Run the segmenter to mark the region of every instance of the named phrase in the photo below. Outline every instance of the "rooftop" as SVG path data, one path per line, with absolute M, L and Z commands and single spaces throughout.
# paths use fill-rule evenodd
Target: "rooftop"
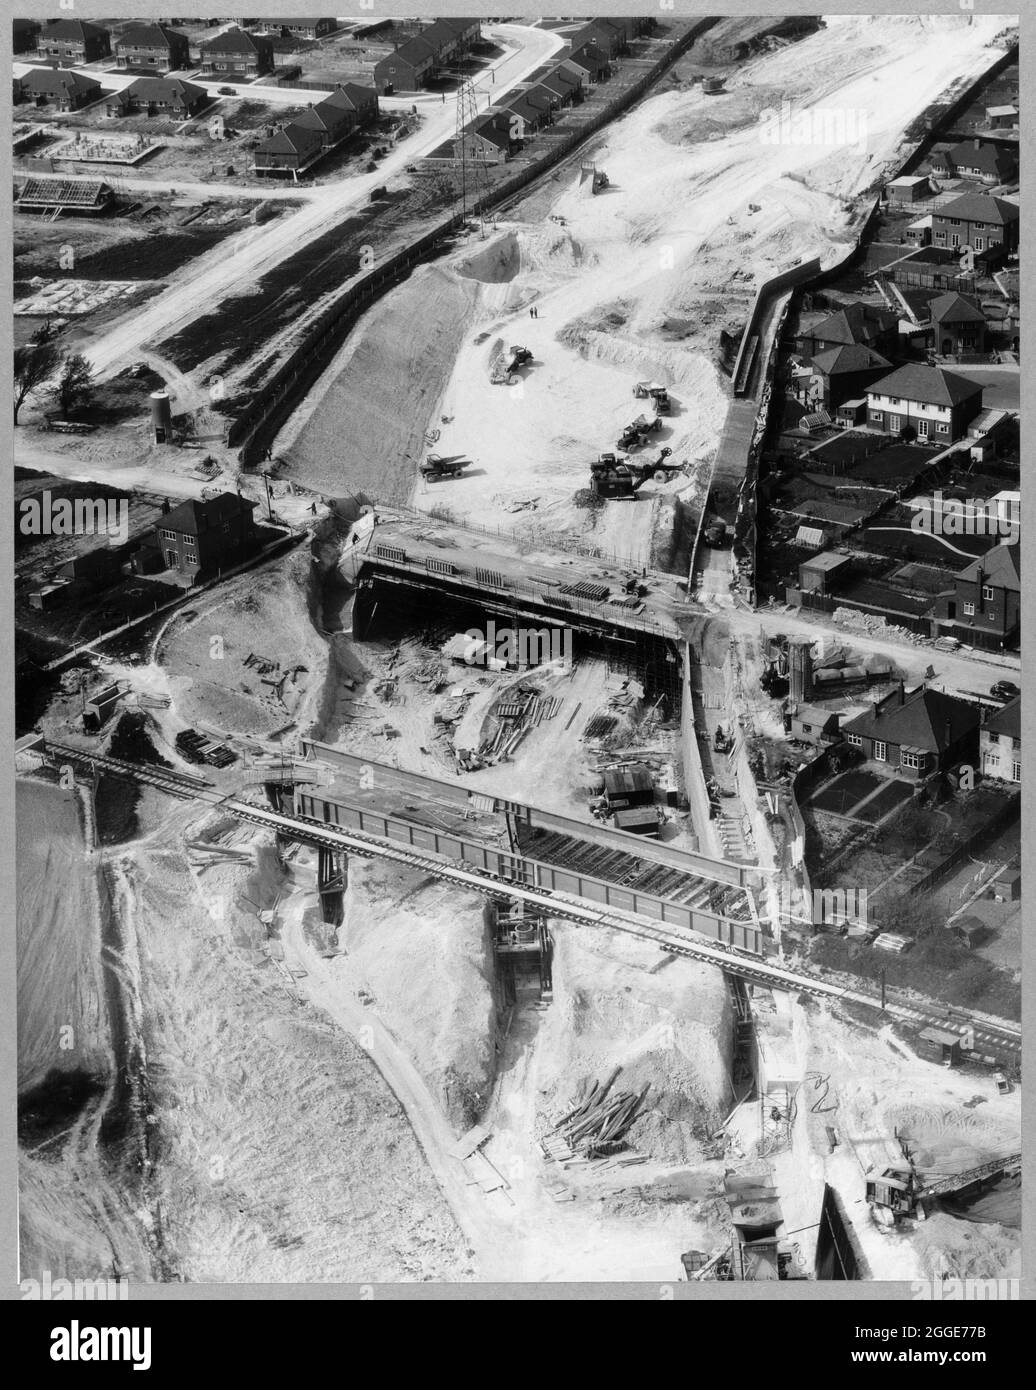
M 1018 739 L 1021 737 L 1021 696 L 1017 696 L 989 718 L 983 726 L 985 730 Z
M 868 395 L 898 396 L 907 400 L 952 407 L 983 392 L 982 386 L 962 376 L 939 368 L 917 363 L 908 363 L 875 382 L 868 389 Z
M 1020 593 L 1021 546 L 1015 541 L 1010 544 L 999 544 L 995 546 L 961 572 L 958 578 L 963 581 L 974 582 L 981 578 L 996 587 L 1002 587 L 1010 591 Z
M 844 725 L 844 731 L 930 752 L 942 752 L 978 726 L 980 721 L 979 709 L 968 702 L 922 685 L 907 695 L 901 686 L 862 714 Z
M 957 218 L 963 220 L 1005 225 L 1018 220 L 1020 215 L 1019 206 L 1004 199 L 984 194 L 968 193 L 940 206 L 936 214 L 939 218 Z

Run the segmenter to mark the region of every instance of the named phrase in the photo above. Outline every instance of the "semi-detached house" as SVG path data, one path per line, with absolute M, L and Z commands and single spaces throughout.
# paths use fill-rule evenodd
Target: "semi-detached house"
M 109 32 L 101 26 L 77 19 L 63 19 L 47 23 L 37 38 L 37 51 L 40 57 L 64 66 L 77 66 L 109 57 L 111 52 Z
M 1021 697 L 1017 696 L 989 718 L 980 728 L 980 770 L 984 776 L 1012 783 L 1020 783 L 1022 778 L 1021 725 Z
M 117 39 L 115 45 L 117 66 L 121 68 L 150 69 L 163 72 L 188 68 L 190 64 L 190 45 L 186 35 L 176 30 L 160 24 L 134 25 L 124 31 Z
M 983 387 L 960 375 L 936 367 L 911 363 L 874 382 L 866 391 L 868 426 L 896 436 L 906 427 L 915 428 L 918 441 L 948 445 L 966 434 L 968 423 L 982 410 Z
M 976 253 L 997 258 L 1017 249 L 1020 213 L 1018 205 L 1001 198 L 985 194 L 968 193 L 936 208 L 932 214 L 932 242 L 936 247 L 952 249 L 970 246 Z

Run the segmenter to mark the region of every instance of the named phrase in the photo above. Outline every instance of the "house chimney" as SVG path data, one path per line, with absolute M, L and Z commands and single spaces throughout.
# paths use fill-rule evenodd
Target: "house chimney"
M 171 505 L 170 500 L 167 496 L 163 501 L 161 508 L 161 512 L 163 515 L 168 514 L 171 510 Z
M 944 736 L 944 748 L 949 748 L 951 741 L 951 722 L 948 716 L 944 723 L 943 738 Z
M 899 683 L 899 705 L 902 706 L 905 704 L 905 684 L 902 678 Z
M 981 148 L 982 141 L 981 141 L 980 137 L 974 137 L 974 148 L 977 150 Z

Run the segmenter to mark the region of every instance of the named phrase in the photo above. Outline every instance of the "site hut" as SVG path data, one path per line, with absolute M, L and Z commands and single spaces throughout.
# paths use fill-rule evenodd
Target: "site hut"
M 986 316 L 975 299 L 953 292 L 947 292 L 929 302 L 929 323 L 927 329 L 927 344 L 933 352 L 941 356 L 983 354 L 985 350 Z
M 200 45 L 202 72 L 215 76 L 251 79 L 272 71 L 274 64 L 272 40 L 264 36 L 252 34 L 236 27 Z
M 1017 128 L 1019 121 L 1019 111 L 1016 105 L 999 105 L 985 108 L 985 116 L 988 127 L 999 130 Z
M 968 424 L 982 411 L 983 386 L 960 375 L 932 366 L 910 363 L 877 380 L 866 392 L 868 403 L 868 427 L 896 437 L 908 425 L 916 430 L 918 441 L 948 444 L 966 436 Z
M 51 68 L 33 68 L 15 81 L 16 90 L 20 92 L 23 100 L 31 101 L 37 107 L 49 106 L 63 112 L 75 111 L 96 101 L 102 96 L 102 88 L 97 80 L 75 72 Z
M 111 53 L 110 36 L 108 30 L 98 25 L 77 19 L 62 19 L 49 22 L 42 29 L 37 40 L 37 51 L 40 57 L 64 67 L 79 66 L 109 57 Z
M 290 175 L 296 178 L 315 164 L 325 152 L 325 146 L 319 132 L 295 121 L 287 125 L 270 137 L 260 142 L 254 152 L 253 170 L 260 175 Z
M 997 263 L 1018 247 L 1020 211 L 1018 205 L 1002 198 L 979 193 L 968 193 L 941 205 L 933 211 L 933 245 L 938 248 L 956 249 L 968 245 L 991 264 Z
M 989 141 L 977 137 L 953 146 L 947 153 L 946 158 L 952 172 L 959 176 L 977 179 L 989 185 L 998 185 L 1011 182 L 1017 177 L 1018 169 L 1017 159 L 1013 152 Z
M 614 812 L 613 820 L 614 827 L 624 832 L 658 839 L 660 825 L 658 813 L 653 805 L 646 807 L 632 807 Z
M 428 84 L 436 69 L 436 56 L 432 47 L 419 37 L 415 37 L 398 46 L 393 53 L 380 60 L 374 67 L 374 79 L 378 93 L 385 94 L 396 92 L 416 92 Z
M 813 358 L 810 397 L 830 412 L 834 411 L 847 400 L 859 397 L 867 387 L 888 373 L 892 364 L 886 358 L 865 345 L 851 344 L 828 349 Z
M 919 784 L 963 760 L 974 764 L 978 749 L 979 710 L 974 704 L 923 685 L 907 694 L 902 683 L 898 688 L 843 726 L 847 744 L 862 753 L 871 770 L 894 773 Z
M 939 1050 L 940 1059 L 943 1065 L 948 1066 L 958 1065 L 961 1060 L 962 1039 L 960 1035 L 949 1031 L 933 1027 L 929 1027 L 920 1031 L 918 1035 L 920 1039 L 933 1045 Z
M 124 31 L 115 41 L 116 63 L 119 68 L 140 69 L 150 69 L 160 73 L 191 67 L 189 37 L 178 31 L 158 23 L 135 25 Z
M 941 636 L 948 636 L 964 643 L 988 650 L 1002 650 L 1017 646 L 1020 633 L 1020 544 L 1016 541 L 1010 544 L 996 544 L 979 559 L 970 564 L 955 576 L 953 590 L 937 599 L 934 625 Z
M 604 795 L 609 813 L 654 805 L 654 784 L 650 770 L 640 763 L 626 767 L 607 770 L 604 775 Z
M 1022 757 L 1021 752 L 1021 697 L 1017 696 L 985 720 L 980 730 L 980 768 L 984 777 L 1016 784 L 1021 782 Z
M 258 31 L 276 38 L 316 41 L 337 31 L 337 21 L 334 17 L 306 18 L 294 17 L 260 18 L 254 26 Z
M 106 101 L 106 111 L 109 116 L 140 114 L 150 117 L 167 116 L 181 120 L 189 119 L 202 111 L 211 99 L 207 89 L 176 77 L 140 77 L 121 91 L 112 94 Z
M 930 190 L 927 176 L 921 175 L 902 176 L 892 180 L 886 185 L 886 190 L 889 201 L 893 203 L 906 204 L 921 201 L 930 196 Z
M 586 43 L 573 48 L 566 61 L 584 72 L 588 84 L 593 85 L 607 80 L 611 72 L 611 66 L 607 53 L 597 43 Z
M 119 684 L 112 684 L 97 692 L 85 702 L 82 718 L 84 732 L 95 733 L 100 731 L 114 712 L 121 696 Z
M 40 23 L 32 19 L 14 18 L 12 22 L 12 51 L 14 55 L 35 52 L 37 47 L 37 39 L 42 27 Z
M 164 510 L 158 523 L 147 535 L 130 561 L 133 573 L 148 574 L 162 570 L 174 572 L 193 582 L 210 577 L 243 561 L 255 549 L 257 534 L 253 513 L 258 504 L 235 493 L 225 493 L 204 501 L 191 499 L 170 510 Z
M 854 301 L 828 314 L 804 315 L 795 339 L 796 351 L 812 359 L 819 353 L 839 346 L 862 345 L 891 358 L 897 356 L 899 315 L 880 306 Z

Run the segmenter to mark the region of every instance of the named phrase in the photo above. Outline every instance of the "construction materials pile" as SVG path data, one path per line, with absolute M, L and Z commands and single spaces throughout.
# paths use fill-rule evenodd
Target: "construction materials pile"
M 639 1093 L 622 1092 L 610 1097 L 611 1090 L 622 1068 L 616 1068 L 603 1086 L 595 1082 L 586 1098 L 563 1117 L 540 1143 L 546 1157 L 557 1160 L 573 1157 L 599 1158 L 613 1155 L 626 1147 L 625 1135 L 640 1112 L 650 1086 L 646 1085 Z
M 529 732 L 545 720 L 555 718 L 564 703 L 563 697 L 542 696 L 536 686 L 523 684 L 507 692 L 493 711 L 497 724 L 496 734 L 483 740 L 476 751 L 456 749 L 458 770 L 473 771 L 509 759 Z

